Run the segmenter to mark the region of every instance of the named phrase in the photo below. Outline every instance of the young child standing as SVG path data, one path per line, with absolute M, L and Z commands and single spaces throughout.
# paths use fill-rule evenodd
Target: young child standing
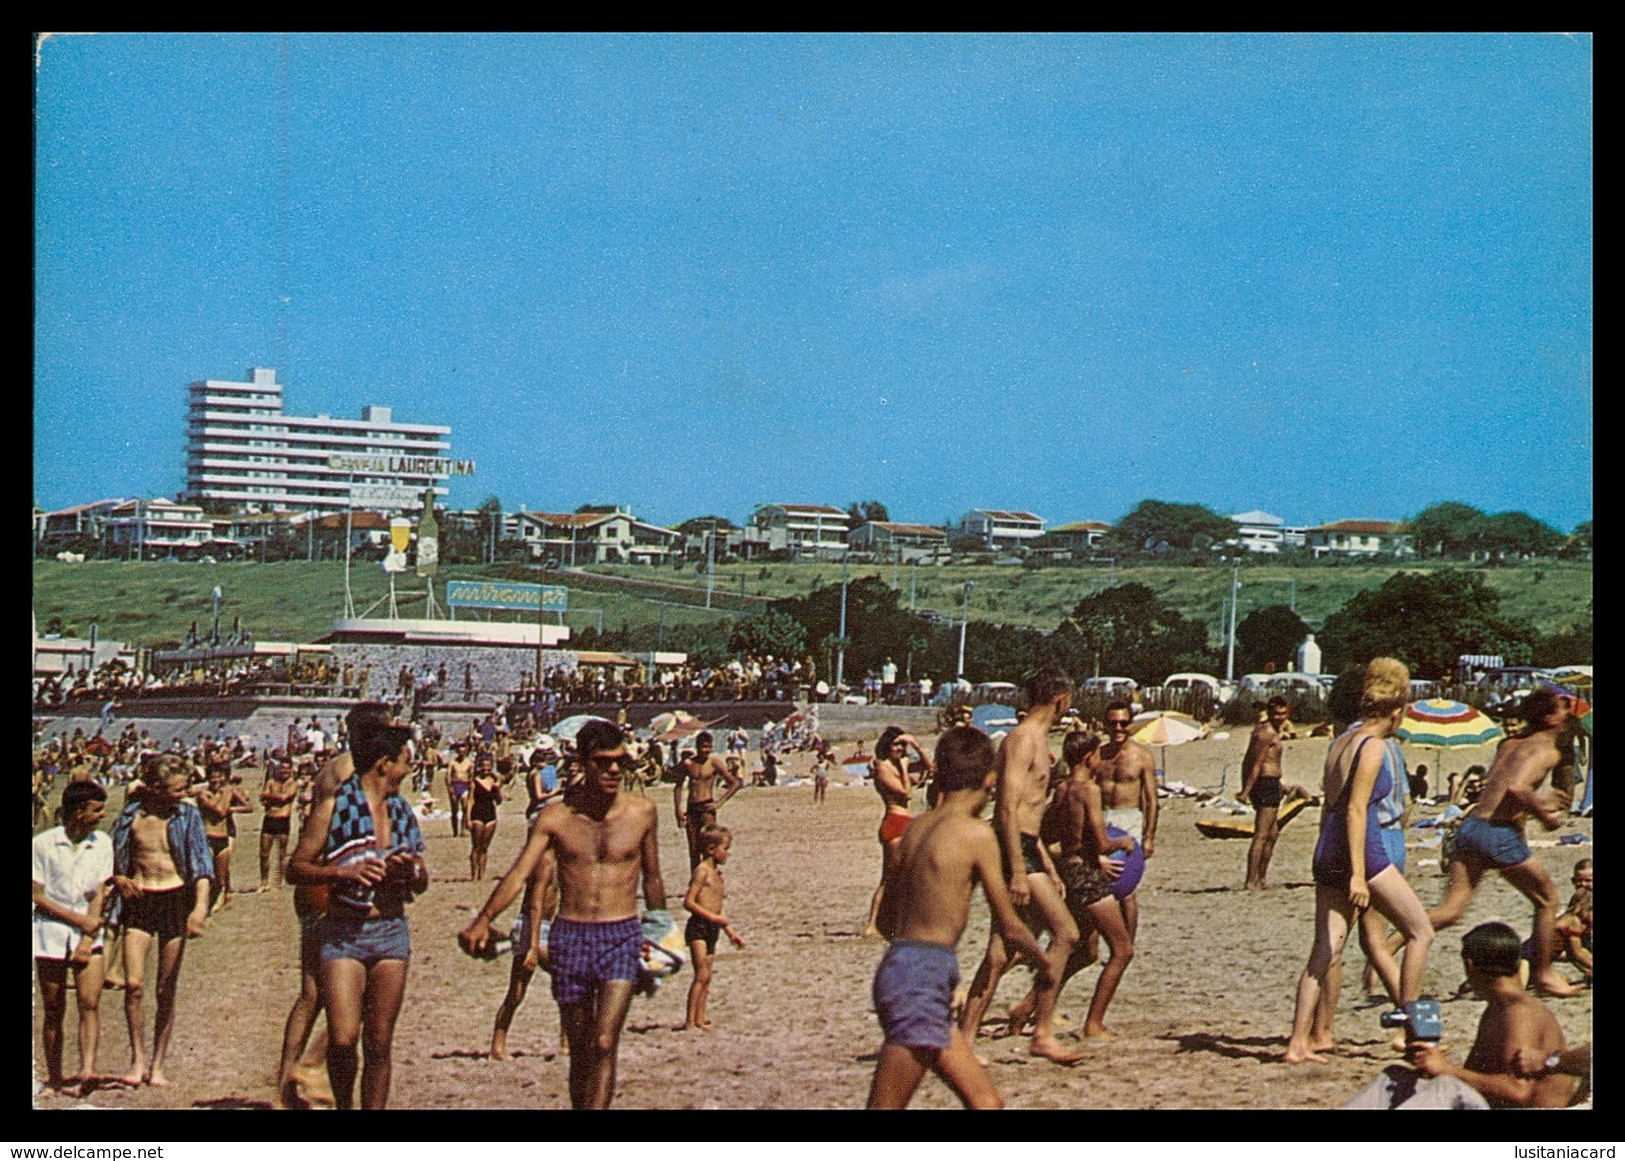
M 1053 970 L 1041 946 L 1015 912 L 1005 882 L 999 849 L 991 826 L 978 816 L 991 797 L 995 781 L 993 744 L 985 734 L 971 726 L 955 726 L 944 733 L 936 749 L 936 802 L 928 812 L 915 819 L 903 837 L 887 878 L 878 927 L 891 943 L 877 970 L 873 987 L 875 1008 L 885 1034 L 868 1101 L 868 1108 L 905 1108 L 928 1068 L 942 1078 L 969 1108 L 1001 1108 L 1004 1102 L 950 1012 L 959 976 L 956 947 L 966 925 L 972 889 L 981 883 L 997 926 L 1009 946 L 1033 962 L 1045 986 L 1054 986 Z
M 699 837 L 704 856 L 694 870 L 684 903 L 691 916 L 685 928 L 684 938 L 689 947 L 694 974 L 688 997 L 686 1023 L 679 1030 L 710 1030 L 711 1024 L 706 1018 L 706 1006 L 712 974 L 714 955 L 719 935 L 725 933 L 737 948 L 744 948 L 745 944 L 723 912 L 725 889 L 721 869 L 728 859 L 731 843 L 731 832 L 725 827 L 705 828 Z

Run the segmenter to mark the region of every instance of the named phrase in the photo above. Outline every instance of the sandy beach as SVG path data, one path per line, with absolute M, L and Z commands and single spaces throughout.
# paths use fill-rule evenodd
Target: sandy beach
M 1326 1065 L 1280 1064 L 1291 1020 L 1294 989 L 1310 946 L 1314 893 L 1308 870 L 1320 808 L 1307 810 L 1282 833 L 1268 892 L 1244 892 L 1246 842 L 1202 838 L 1193 823 L 1214 813 L 1190 798 L 1164 799 L 1157 848 L 1143 883 L 1139 951 L 1109 1014 L 1117 1041 L 1086 1041 L 1086 1061 L 1071 1070 L 1027 1057 L 1025 1039 L 980 1040 L 979 1045 L 1010 1108 L 1315 1109 L 1335 1107 L 1398 1055 L 1359 990 L 1361 955 L 1351 941 L 1338 1020 L 1339 1048 Z M 823 805 L 813 804 L 811 785 L 748 788 L 723 809 L 721 820 L 734 831 L 728 909 L 748 948 L 719 947 L 707 1033 L 678 1034 L 689 978 L 686 970 L 632 1006 L 620 1052 L 616 1108 L 853 1109 L 863 1106 L 881 1037 L 868 997 L 882 943 L 859 936 L 881 861 L 875 833 L 882 809 L 873 790 L 837 779 Z M 558 1055 L 558 1015 L 541 974 L 513 1024 L 508 1062 L 486 1059 L 493 1014 L 505 990 L 510 961 L 472 961 L 454 941 L 492 885 L 468 881 L 466 837 L 453 838 L 448 820 L 432 818 L 424 827 L 433 884 L 410 909 L 415 954 L 395 1042 L 391 1107 L 413 1109 L 567 1109 L 566 1058 Z M 82 1098 L 39 1091 L 36 1108 L 268 1108 L 285 1016 L 298 988 L 297 930 L 288 889 L 237 897 L 186 952 L 167 1089 L 104 1088 Z M 1461 980 L 1459 939 L 1474 923 L 1497 918 L 1528 934 L 1530 905 L 1498 877 L 1489 877 L 1462 923 L 1440 934 L 1430 957 L 1425 992 L 1442 998 L 1447 1042 L 1459 1061 L 1470 1045 L 1483 1003 L 1451 998 Z M 1232 794 L 1246 734 L 1166 750 L 1167 777 L 1212 790 L 1227 771 Z M 1560 835 L 1591 834 L 1591 819 L 1574 819 L 1552 834 L 1533 824 L 1528 836 L 1567 900 L 1572 866 L 1592 844 L 1557 845 Z M 680 917 L 687 861 L 665 786 L 658 788 L 662 864 L 671 910 Z M 128 1063 L 122 992 L 103 993 L 101 1071 L 114 1074 Z M 1412 830 L 1410 878 L 1427 906 L 1443 897 L 1437 846 L 1417 845 L 1429 831 Z M 525 837 L 522 801 L 503 804 L 490 862 L 493 876 L 507 867 Z M 1286 742 L 1285 780 L 1318 788 L 1325 739 Z M 258 815 L 243 818 L 232 871 L 238 888 L 257 887 Z M 1076 1039 L 1098 968 L 1074 978 L 1061 998 L 1062 1040 Z M 1592 994 L 1549 1002 L 1571 1043 L 1591 1039 Z M 978 895 L 959 954 L 967 983 L 985 947 L 986 909 Z M 913 1101 L 916 1108 L 958 1107 L 947 1087 L 928 1077 Z M 1026 989 L 1027 972 L 1009 973 L 991 1011 L 998 1016 Z M 1448 770 L 1491 759 L 1487 749 L 1451 753 Z M 37 986 L 32 1030 L 35 1077 L 41 1077 Z M 75 1069 L 74 1012 L 70 1001 L 65 1066 Z M 1420 749 L 1407 758 L 1440 770 L 1440 754 Z M 801 776 L 810 760 L 793 754 L 787 776 Z M 247 770 L 244 790 L 257 797 L 259 771 Z M 680 1076 L 704 1075 L 699 1088 L 679 1087 Z

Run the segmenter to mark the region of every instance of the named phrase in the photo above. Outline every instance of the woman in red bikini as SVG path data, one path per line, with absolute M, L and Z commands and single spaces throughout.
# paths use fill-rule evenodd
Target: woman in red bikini
M 871 764 L 873 783 L 886 807 L 878 834 L 883 854 L 883 870 L 880 883 L 873 896 L 865 936 L 878 936 L 877 919 L 882 902 L 885 879 L 895 858 L 899 843 L 911 820 L 910 795 L 918 781 L 911 775 L 908 751 L 912 749 L 928 778 L 932 772 L 931 760 L 913 737 L 897 726 L 888 726 L 880 735 Z

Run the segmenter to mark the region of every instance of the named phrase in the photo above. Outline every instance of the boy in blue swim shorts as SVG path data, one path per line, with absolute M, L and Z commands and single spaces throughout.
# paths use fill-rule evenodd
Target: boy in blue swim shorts
M 878 926 L 891 942 L 877 970 L 873 986 L 875 1008 L 885 1035 L 869 1095 L 868 1108 L 905 1108 L 928 1069 L 942 1078 L 968 1108 L 1001 1108 L 1004 1102 L 951 1014 L 953 993 L 959 978 L 956 948 L 967 921 L 972 890 L 980 882 L 1007 947 L 1033 961 L 1045 987 L 1054 985 L 1053 972 L 1041 946 L 1015 912 L 1005 884 L 1000 853 L 991 826 L 978 816 L 991 797 L 995 781 L 993 743 L 975 727 L 959 726 L 945 731 L 936 749 L 936 802 L 928 812 L 916 818 L 901 840 L 896 860 L 887 876 Z

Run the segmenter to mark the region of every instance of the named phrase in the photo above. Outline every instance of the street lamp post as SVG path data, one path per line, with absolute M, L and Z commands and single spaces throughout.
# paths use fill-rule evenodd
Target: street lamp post
M 1233 575 L 1230 593 L 1230 619 L 1227 643 L 1226 682 L 1234 681 L 1234 658 L 1236 639 L 1236 625 L 1239 588 L 1239 561 L 1233 565 Z
M 844 678 L 844 654 L 846 629 L 848 557 L 843 554 L 842 561 L 842 578 L 836 668 L 836 680 L 835 685 L 838 697 Z
M 972 581 L 964 581 L 963 597 L 964 603 L 958 654 L 956 680 L 963 680 L 965 664 L 966 632 L 968 625 L 968 612 L 969 596 L 976 582 Z
M 707 548 L 707 575 L 706 608 L 711 610 L 715 575 L 715 560 L 714 547 L 716 528 L 716 524 L 713 519 L 706 538 Z

